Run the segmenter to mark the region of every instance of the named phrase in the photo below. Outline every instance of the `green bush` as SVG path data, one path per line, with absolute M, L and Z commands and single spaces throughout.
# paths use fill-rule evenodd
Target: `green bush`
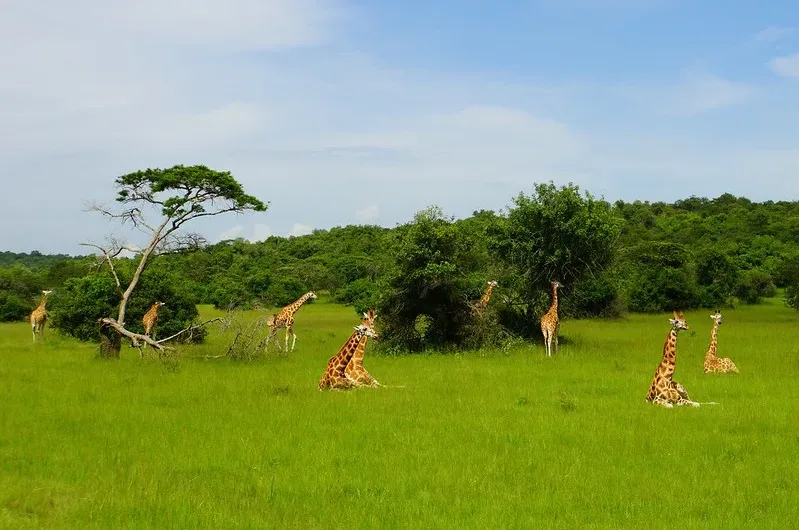
M 21 320 L 29 316 L 32 310 L 29 303 L 21 299 L 14 294 L 6 291 L 0 291 L 0 322 L 9 322 Z

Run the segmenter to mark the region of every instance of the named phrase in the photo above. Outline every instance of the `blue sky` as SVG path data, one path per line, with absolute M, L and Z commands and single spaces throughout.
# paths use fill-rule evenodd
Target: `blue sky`
M 799 5 L 777 0 L 769 3 L 673 0 L 410 1 L 396 2 L 329 0 L 141 0 L 137 2 L 86 0 L 72 6 L 55 0 L 7 0 L 0 18 L 0 167 L 5 191 L 0 197 L 0 250 L 84 253 L 81 241 L 101 242 L 107 234 L 137 239 L 83 208 L 86 200 L 111 202 L 114 177 L 140 168 L 199 163 L 232 171 L 248 191 L 271 203 L 268 213 L 214 218 L 194 226 L 212 241 L 230 237 L 259 239 L 354 223 L 394 224 L 410 220 L 415 212 L 433 203 L 459 217 L 481 208 L 500 210 L 538 181 L 573 182 L 605 199 L 672 201 L 694 195 L 713 197 L 728 192 L 758 200 L 799 199 Z

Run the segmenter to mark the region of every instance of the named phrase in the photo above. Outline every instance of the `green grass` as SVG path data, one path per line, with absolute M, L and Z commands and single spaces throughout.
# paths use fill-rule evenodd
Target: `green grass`
M 697 409 L 663 409 L 643 402 L 669 328 L 667 315 L 635 316 L 619 321 L 563 321 L 560 354 L 546 359 L 542 344 L 460 355 L 375 356 L 367 351 L 366 366 L 381 383 L 405 388 L 364 389 L 348 393 L 320 392 L 315 388 L 326 364 L 359 321 L 352 309 L 320 303 L 304 306 L 297 315 L 296 352 L 248 364 L 200 358 L 222 352 L 223 338 L 213 329 L 207 345 L 184 348 L 180 362 L 141 361 L 134 349 L 124 348 L 122 361 L 94 360 L 95 346 L 62 338 L 48 329 L 45 342 L 34 346 L 26 324 L 0 324 L 0 527 L 147 528 L 385 528 L 785 528 L 799 518 L 799 314 L 772 299 L 765 305 L 724 311 L 718 353 L 733 358 L 742 374 L 705 376 L 701 367 L 711 328 L 710 310 L 685 313 L 690 329 L 679 336 L 676 379 L 685 385 L 693 399 L 721 403 Z

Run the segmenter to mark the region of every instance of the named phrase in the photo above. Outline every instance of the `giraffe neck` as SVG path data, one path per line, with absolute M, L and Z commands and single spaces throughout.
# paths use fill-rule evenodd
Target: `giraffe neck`
M 40 302 L 40 303 L 37 308 L 38 311 L 44 311 L 46 307 L 46 302 L 47 298 L 45 295 Z
M 356 351 L 363 335 L 361 331 L 356 330 L 353 333 L 342 347 L 334 358 L 333 367 L 338 374 L 343 374 L 346 367 Z
M 309 292 L 300 297 L 300 298 L 291 304 L 285 310 L 291 314 L 292 314 L 298 310 L 310 297 L 311 293 Z
M 355 363 L 355 366 L 361 366 L 365 352 L 365 347 L 368 340 L 368 336 L 363 335 L 358 343 L 354 352 L 352 356 L 352 362 Z
M 558 306 L 558 301 L 557 286 L 553 286 L 553 296 L 552 303 L 550 309 L 550 311 L 556 311 Z
M 485 307 L 489 303 L 492 292 L 494 288 L 494 284 L 490 284 L 487 288 L 480 301 L 480 305 L 481 307 Z
M 715 357 L 717 350 L 717 343 L 718 321 L 715 321 L 711 333 L 711 339 L 708 351 L 707 352 L 707 356 Z
M 672 328 L 664 344 L 663 351 L 663 358 L 659 370 L 661 375 L 670 379 L 674 372 L 676 361 L 676 353 L 677 331 Z

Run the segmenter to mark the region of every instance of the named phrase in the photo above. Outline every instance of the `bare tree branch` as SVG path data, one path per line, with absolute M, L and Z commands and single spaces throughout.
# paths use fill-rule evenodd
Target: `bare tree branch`
M 115 281 L 117 287 L 120 292 L 122 292 L 122 288 L 121 283 L 114 266 L 112 258 L 116 257 L 120 253 L 122 249 L 112 252 L 98 245 L 90 243 L 82 243 L 79 245 L 95 248 L 99 250 L 104 254 L 105 260 L 108 264 L 111 272 Z
M 196 329 L 198 329 L 208 324 L 219 321 L 223 321 L 225 317 L 216 317 L 195 325 L 194 322 L 188 327 L 166 338 L 155 341 L 159 344 L 169 341 L 187 332 L 190 332 Z

